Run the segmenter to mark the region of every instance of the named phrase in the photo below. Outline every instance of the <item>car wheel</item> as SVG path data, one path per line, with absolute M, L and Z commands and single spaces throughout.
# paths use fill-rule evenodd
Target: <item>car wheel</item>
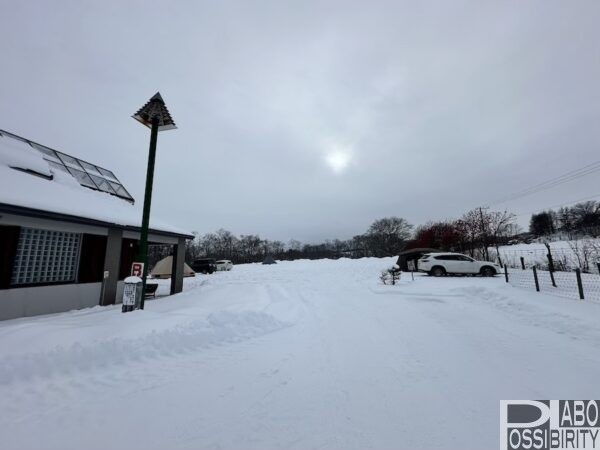
M 444 275 L 445 275 L 446 271 L 441 267 L 437 266 L 439 267 L 435 267 L 431 270 L 431 274 L 435 277 L 440 277 Z
M 481 275 L 485 277 L 491 277 L 497 274 L 494 268 L 487 266 L 486 266 L 481 269 Z

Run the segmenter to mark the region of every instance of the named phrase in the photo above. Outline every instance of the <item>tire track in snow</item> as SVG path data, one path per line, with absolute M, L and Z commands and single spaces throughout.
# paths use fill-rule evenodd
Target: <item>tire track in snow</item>
M 319 385 L 322 405 L 319 411 L 326 412 L 324 419 L 328 422 L 327 432 L 324 436 L 326 440 L 322 443 L 321 448 L 366 448 L 370 447 L 367 443 L 373 440 L 369 432 L 363 429 L 356 428 L 353 424 L 349 405 L 350 399 L 350 393 L 343 387 L 346 386 L 341 367 L 339 348 L 336 348 L 336 340 L 340 338 L 336 334 L 337 327 L 333 327 L 333 321 L 347 319 L 347 310 L 333 318 L 331 314 L 332 299 L 327 294 L 328 286 L 316 286 L 308 280 L 299 296 L 310 316 L 303 331 L 305 339 L 310 337 L 310 349 L 315 351 L 310 355 L 310 360 L 304 364 L 317 363 L 323 387 Z M 334 312 L 342 305 L 335 305 Z
M 128 340 L 115 338 L 97 341 L 90 345 L 75 343 L 68 347 L 58 346 L 47 352 L 5 356 L 0 361 L 0 385 L 37 378 L 46 378 L 78 372 L 89 372 L 110 366 L 124 365 L 194 352 L 202 349 L 239 342 L 277 331 L 293 325 L 293 323 L 280 320 L 266 311 L 244 311 L 238 312 L 221 311 L 210 314 L 202 319 L 178 324 L 171 328 L 159 331 L 152 331 L 140 337 Z

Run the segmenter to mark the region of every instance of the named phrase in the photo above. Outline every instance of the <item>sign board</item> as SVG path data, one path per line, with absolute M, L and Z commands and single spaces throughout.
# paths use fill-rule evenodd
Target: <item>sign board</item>
M 144 263 L 140 262 L 132 262 L 131 276 L 143 277 L 144 265 Z
M 109 278 L 109 271 L 104 271 L 103 278 L 105 279 Z
M 123 299 L 123 305 L 128 306 L 134 306 L 136 302 L 136 294 L 137 288 L 136 284 L 130 284 L 126 283 L 124 286 Z

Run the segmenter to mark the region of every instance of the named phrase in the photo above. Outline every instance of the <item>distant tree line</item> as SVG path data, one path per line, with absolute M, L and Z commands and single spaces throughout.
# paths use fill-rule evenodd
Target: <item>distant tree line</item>
M 402 250 L 417 248 L 428 248 L 460 252 L 475 257 L 490 260 L 496 257 L 491 250 L 521 234 L 515 215 L 507 211 L 494 211 L 483 206 L 466 212 L 460 218 L 428 222 L 415 228 L 402 217 L 387 217 L 374 221 L 364 233 L 346 240 L 334 239 L 315 244 L 307 244 L 293 239 L 287 242 L 265 239 L 256 234 L 236 235 L 224 229 L 202 235 L 195 233 L 195 238 L 187 242 L 185 259 L 189 262 L 201 258 L 229 259 L 236 264 L 256 262 L 262 262 L 267 255 L 280 260 L 335 258 L 346 257 L 350 258 L 395 256 Z M 600 236 L 600 202 L 588 201 L 568 207 L 536 213 L 531 216 L 529 231 L 532 235 L 541 236 L 562 232 L 575 236 Z M 151 265 L 171 253 L 171 248 L 157 245 L 149 248 L 149 261 Z
M 571 235 L 577 235 L 586 234 L 594 236 L 600 235 L 600 203 L 596 201 L 585 201 L 572 206 L 562 207 L 557 210 L 549 210 L 538 213 L 534 213 L 531 217 L 529 231 L 536 236 L 544 236 L 562 232 Z
M 228 259 L 237 264 L 243 263 L 260 262 L 268 255 L 280 260 L 335 258 L 345 257 L 354 258 L 368 256 L 388 256 L 397 254 L 404 247 L 411 236 L 412 226 L 405 219 L 397 217 L 389 217 L 374 221 L 364 234 L 356 236 L 348 240 L 333 239 L 316 244 L 306 244 L 296 240 L 291 240 L 287 243 L 277 240 L 264 239 L 255 234 L 236 236 L 228 230 L 222 229 L 202 235 L 196 234 L 195 239 L 187 243 L 186 250 L 186 260 L 191 261 L 201 258 L 209 257 L 217 259 Z
M 463 252 L 474 256 L 490 259 L 489 248 L 503 243 L 518 232 L 514 215 L 505 211 L 491 211 L 487 208 L 477 208 L 464 214 L 460 219 L 432 222 L 420 226 L 413 232 L 413 226 L 401 217 L 387 217 L 374 221 L 364 233 L 347 240 L 332 239 L 316 244 L 308 244 L 295 240 L 285 243 L 281 241 L 264 239 L 257 235 L 243 235 L 237 236 L 227 230 L 221 229 L 215 232 L 196 236 L 194 240 L 188 242 L 186 249 L 186 261 L 202 258 L 228 259 L 237 264 L 243 263 L 260 262 L 268 255 L 280 260 L 335 258 L 346 257 L 350 258 L 395 256 L 405 249 L 423 247 Z

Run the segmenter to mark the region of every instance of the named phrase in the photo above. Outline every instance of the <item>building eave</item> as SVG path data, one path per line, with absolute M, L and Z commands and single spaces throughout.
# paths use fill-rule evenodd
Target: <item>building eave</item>
M 0 213 L 17 215 L 35 218 L 72 223 L 77 224 L 119 229 L 127 231 L 137 232 L 141 232 L 141 227 L 124 225 L 115 223 L 55 212 L 30 208 L 2 203 L 0 203 Z M 189 239 L 194 239 L 193 234 L 187 234 L 161 230 L 150 228 L 149 232 L 156 235 Z

